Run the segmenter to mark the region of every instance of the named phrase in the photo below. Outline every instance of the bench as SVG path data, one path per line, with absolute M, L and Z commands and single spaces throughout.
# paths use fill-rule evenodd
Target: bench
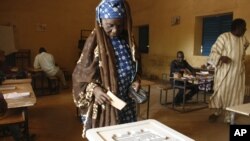
M 54 76 L 49 76 L 51 77 L 47 77 L 49 90 L 50 92 L 50 94 L 55 93 L 59 93 L 60 86 L 60 82 L 58 78 Z

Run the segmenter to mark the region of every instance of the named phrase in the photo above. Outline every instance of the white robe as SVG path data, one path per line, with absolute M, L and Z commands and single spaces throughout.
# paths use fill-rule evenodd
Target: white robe
M 215 43 L 212 47 L 208 60 L 209 63 L 215 66 L 214 83 L 214 93 L 210 98 L 209 108 L 222 108 L 224 109 L 229 106 L 239 105 L 243 103 L 244 98 L 245 86 L 245 67 L 244 60 L 246 49 L 244 46 L 245 43 L 249 41 L 244 37 L 245 36 L 241 37 L 234 36 L 231 32 L 227 32 L 220 35 Z M 232 61 L 231 63 L 227 64 L 219 62 L 219 58 L 222 56 L 228 56 Z

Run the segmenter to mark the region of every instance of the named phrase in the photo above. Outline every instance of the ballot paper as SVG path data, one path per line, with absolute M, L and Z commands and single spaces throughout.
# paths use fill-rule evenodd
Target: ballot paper
M 5 99 L 15 99 L 25 97 L 30 95 L 30 92 L 10 92 L 12 93 L 7 93 L 3 94 L 3 95 Z
M 120 110 L 124 108 L 126 104 L 123 100 L 120 99 L 116 96 L 110 91 L 108 91 L 107 94 L 111 99 L 111 105 L 116 108 Z

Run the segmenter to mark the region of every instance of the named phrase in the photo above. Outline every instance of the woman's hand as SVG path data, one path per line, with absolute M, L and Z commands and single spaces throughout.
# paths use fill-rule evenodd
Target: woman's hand
M 95 97 L 95 103 L 98 103 L 96 104 L 101 105 L 105 103 L 110 103 L 111 99 L 110 98 L 106 93 L 107 92 L 104 92 L 102 88 L 98 86 L 96 87 L 95 87 L 93 92 Z
M 231 58 L 230 58 L 226 56 L 221 56 L 220 58 L 220 62 L 227 64 L 231 62 L 232 61 Z
M 138 81 L 136 81 L 132 83 L 132 87 L 136 90 L 134 91 L 138 91 L 139 90 L 140 84 Z

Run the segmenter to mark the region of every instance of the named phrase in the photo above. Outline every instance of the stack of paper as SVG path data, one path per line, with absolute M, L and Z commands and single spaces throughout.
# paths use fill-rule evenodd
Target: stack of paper
M 9 93 L 3 94 L 4 98 L 7 99 L 12 99 L 21 98 L 27 96 L 31 95 L 30 94 L 30 92 L 13 92 Z

